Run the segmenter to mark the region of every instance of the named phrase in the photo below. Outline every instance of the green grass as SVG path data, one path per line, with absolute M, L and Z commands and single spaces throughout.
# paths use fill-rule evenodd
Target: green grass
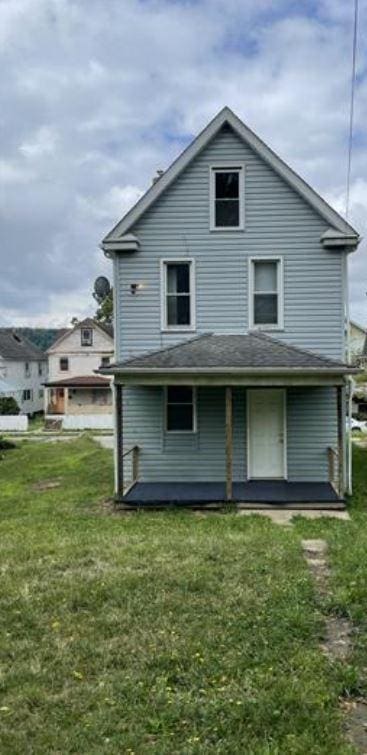
M 345 742 L 337 696 L 360 685 L 360 655 L 344 666 L 330 663 L 318 650 L 323 624 L 320 604 L 301 553 L 300 534 L 321 533 L 330 540 L 337 578 L 333 603 L 362 623 L 367 596 L 363 550 L 367 545 L 365 502 L 365 452 L 357 450 L 360 477 L 355 498 L 356 515 L 352 523 L 299 523 L 293 528 L 281 528 L 260 517 L 238 517 L 232 514 L 203 517 L 187 512 L 112 516 L 102 504 L 111 494 L 112 454 L 96 446 L 87 436 L 67 442 L 40 444 L 23 443 L 0 461 L 1 604 L 0 609 L 0 751 L 3 755 L 61 753 L 161 755 L 201 753 L 280 755 L 303 753 L 335 755 L 354 752 Z M 40 481 L 60 480 L 59 488 L 38 490 Z M 356 549 L 356 557 L 346 556 L 344 544 L 351 550 Z M 351 575 L 358 585 L 351 588 Z

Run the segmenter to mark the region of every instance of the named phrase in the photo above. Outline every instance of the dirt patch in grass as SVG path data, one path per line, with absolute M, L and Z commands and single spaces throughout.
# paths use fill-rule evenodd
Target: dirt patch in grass
M 56 478 L 54 479 L 42 480 L 31 485 L 31 489 L 36 492 L 48 491 L 60 487 L 62 483 L 62 478 Z
M 351 622 L 347 619 L 337 615 L 325 615 L 325 641 L 320 645 L 324 653 L 334 660 L 346 661 L 351 651 L 353 628 Z M 330 596 L 331 592 L 329 583 L 330 575 L 330 571 L 327 556 L 327 544 L 325 540 L 320 539 L 302 540 L 302 546 L 306 560 L 311 572 L 321 599 Z
M 367 754 L 367 701 L 362 699 L 357 699 L 353 700 L 343 700 L 341 705 L 346 717 L 346 727 L 347 737 L 357 750 L 359 752 L 363 755 Z

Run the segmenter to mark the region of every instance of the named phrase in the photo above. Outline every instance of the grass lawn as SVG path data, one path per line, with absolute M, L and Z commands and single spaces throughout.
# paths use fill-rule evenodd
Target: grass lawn
M 330 663 L 319 651 L 319 642 L 323 632 L 322 610 L 329 608 L 350 614 L 361 629 L 361 637 L 366 640 L 367 576 L 366 451 L 357 449 L 358 479 L 352 523 L 300 521 L 288 530 L 259 517 L 238 517 L 232 514 L 203 517 L 187 512 L 111 516 L 101 504 L 111 493 L 112 455 L 85 437 L 66 442 L 39 444 L 24 443 L 0 460 L 1 603 L 0 608 L 0 752 L 4 755 L 58 753 L 169 754 L 213 753 L 275 755 L 303 753 L 337 755 L 355 752 L 345 741 L 337 697 L 363 688 L 363 666 L 367 667 L 366 652 L 358 642 L 351 664 Z M 327 537 L 335 570 L 334 594 L 326 607 L 320 604 L 301 553 L 300 540 L 302 535 Z M 51 480 L 62 485 L 48 489 L 38 483 Z

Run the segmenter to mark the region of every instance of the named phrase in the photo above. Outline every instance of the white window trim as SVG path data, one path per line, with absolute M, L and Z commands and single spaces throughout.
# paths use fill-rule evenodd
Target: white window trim
M 82 327 L 81 330 L 81 346 L 88 347 L 94 346 L 93 345 L 93 328 L 89 327 Z M 90 343 L 83 343 L 83 333 L 86 332 L 90 333 Z
M 196 328 L 196 287 L 195 282 L 196 278 L 195 269 L 195 262 L 194 258 L 182 257 L 176 257 L 172 258 L 165 258 L 160 260 L 160 282 L 161 300 L 160 304 L 161 314 L 161 332 L 195 332 Z M 190 325 L 173 325 L 171 326 L 167 324 L 166 295 L 167 291 L 167 278 L 166 274 L 167 264 L 171 263 L 188 263 L 190 272 Z
M 167 425 L 168 391 L 168 387 L 180 387 L 182 386 L 178 386 L 171 385 L 164 387 L 164 432 L 170 435 L 192 435 L 197 433 L 197 389 L 195 386 L 187 385 L 183 387 L 188 387 L 192 388 L 193 394 L 193 430 L 168 430 Z
M 59 360 L 59 372 L 65 372 L 69 371 L 69 357 L 60 357 Z M 62 368 L 61 366 L 61 362 L 65 359 L 67 364 L 66 368 Z
M 248 302 L 249 316 L 249 330 L 264 330 L 280 331 L 284 330 L 284 272 L 283 257 L 278 255 L 261 255 L 263 256 L 250 257 L 248 262 L 249 266 L 248 274 L 249 288 Z M 259 262 L 266 262 L 277 262 L 277 282 L 278 304 L 278 322 L 275 324 L 254 324 L 254 263 Z
M 210 231 L 223 233 L 229 231 L 243 231 L 245 228 L 245 163 L 240 161 L 217 161 L 209 165 L 209 207 Z M 239 173 L 239 226 L 216 226 L 215 221 L 215 172 L 223 172 L 223 170 L 236 171 Z

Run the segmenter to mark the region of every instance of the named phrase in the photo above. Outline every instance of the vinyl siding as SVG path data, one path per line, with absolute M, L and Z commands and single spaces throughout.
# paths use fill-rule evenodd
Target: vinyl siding
M 198 412 L 198 426 L 196 434 L 167 434 L 164 430 L 163 387 L 130 387 L 124 389 L 124 451 L 136 444 L 140 447 L 140 481 L 223 481 L 225 477 L 225 399 L 224 388 L 212 388 L 200 387 L 197 392 Z M 327 447 L 336 445 L 336 401 L 335 388 L 291 388 L 287 390 L 287 438 L 288 480 L 293 481 L 326 481 L 328 476 Z M 236 388 L 233 392 L 233 480 L 246 480 L 246 389 Z
M 284 257 L 284 331 L 271 331 L 274 336 L 296 345 L 336 358 L 344 356 L 344 306 L 343 253 L 326 251 L 321 247 L 320 236 L 328 226 L 307 203 L 233 133 L 221 131 L 131 230 L 139 239 L 141 247 L 138 252 L 117 256 L 115 268 L 116 303 L 119 326 L 117 330 L 117 360 L 148 350 L 157 349 L 193 335 L 182 333 L 162 333 L 160 327 L 160 258 L 186 257 L 195 259 L 196 273 L 196 332 L 243 333 L 248 329 L 248 260 L 250 256 L 272 255 Z M 245 231 L 209 232 L 209 166 L 218 160 L 245 161 Z M 132 282 L 143 283 L 143 288 L 133 297 L 129 291 Z
M 314 388 L 291 388 L 287 390 L 287 443 L 288 465 L 288 480 L 293 481 L 328 481 L 327 447 L 337 447 L 337 418 L 336 389 L 331 387 L 316 387 Z

